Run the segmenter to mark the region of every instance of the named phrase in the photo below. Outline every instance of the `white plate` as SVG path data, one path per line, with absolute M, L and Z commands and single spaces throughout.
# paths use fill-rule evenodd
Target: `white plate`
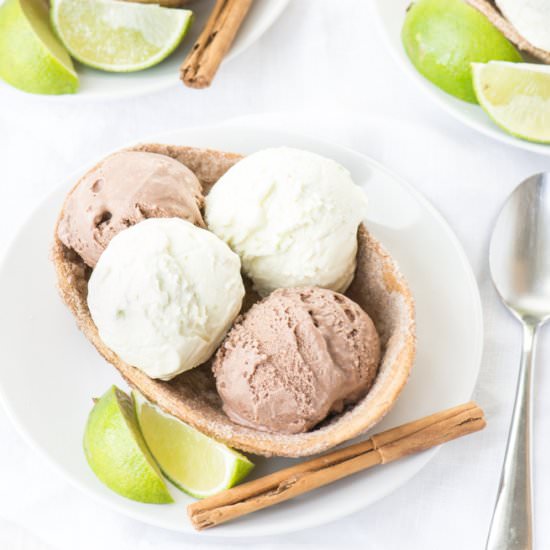
M 112 384 L 122 384 L 122 380 L 113 367 L 105 363 L 76 327 L 72 316 L 56 294 L 54 271 L 48 257 L 54 222 L 65 194 L 86 168 L 72 175 L 32 215 L 18 233 L 0 269 L 0 393 L 9 414 L 27 441 L 44 455 L 73 483 L 105 504 L 146 523 L 184 532 L 193 532 L 184 509 L 191 498 L 173 489 L 177 504 L 161 506 L 141 504 L 120 497 L 103 486 L 88 468 L 82 449 L 82 436 L 92 397 L 99 395 Z M 397 404 L 376 430 L 384 429 L 466 401 L 471 397 L 480 364 L 483 331 L 480 301 L 476 282 L 462 248 L 443 218 L 409 185 L 393 176 L 377 163 L 353 151 L 308 137 L 270 130 L 228 124 L 218 127 L 189 129 L 143 141 L 159 141 L 247 153 L 269 146 L 286 145 L 308 149 L 336 159 L 350 170 L 355 181 L 364 188 L 370 199 L 369 228 L 398 261 L 411 286 L 417 302 L 418 354 L 411 378 Z M 322 524 L 353 512 L 378 500 L 408 480 L 426 464 L 436 450 L 432 450 L 356 476 L 287 503 L 206 532 L 200 536 L 250 536 L 276 534 Z M 257 460 L 256 477 L 278 469 L 294 461 L 274 458 Z
M 133 73 L 112 73 L 100 71 L 76 64 L 81 86 L 78 93 L 55 96 L 40 96 L 53 101 L 78 101 L 82 99 L 102 99 L 134 96 L 154 92 L 178 84 L 184 87 L 179 78 L 179 67 L 204 26 L 215 0 L 195 0 L 187 6 L 196 16 L 191 28 L 179 47 L 163 62 L 149 69 Z M 263 0 L 254 2 L 224 62 L 229 61 L 243 52 L 263 35 L 277 19 L 288 4 L 289 0 Z M 1 81 L 0 86 L 9 87 Z
M 499 128 L 479 106 L 458 99 L 444 92 L 425 78 L 417 71 L 409 60 L 402 45 L 401 32 L 407 8 L 412 0 L 373 0 L 372 4 L 375 18 L 379 22 L 380 30 L 392 53 L 403 68 L 421 87 L 431 98 L 438 105 L 464 124 L 488 136 L 510 145 L 534 152 L 550 155 L 550 146 L 533 143 L 513 137 Z

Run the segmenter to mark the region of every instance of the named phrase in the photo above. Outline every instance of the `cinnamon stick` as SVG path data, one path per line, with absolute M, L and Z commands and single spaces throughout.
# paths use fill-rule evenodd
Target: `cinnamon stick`
M 296 465 L 241 485 L 189 505 L 187 509 L 189 517 L 194 527 L 199 530 L 210 528 L 233 519 L 290 499 L 376 465 L 385 464 L 414 453 L 419 452 L 482 429 L 486 424 L 482 410 L 474 403 L 470 402 L 463 405 L 439 412 L 373 436 L 367 440 Z
M 252 3 L 252 0 L 216 0 L 216 3 L 204 28 L 189 54 L 180 68 L 180 75 L 182 80 L 187 86 L 195 88 L 204 88 L 210 85 L 225 55 L 228 51 Z

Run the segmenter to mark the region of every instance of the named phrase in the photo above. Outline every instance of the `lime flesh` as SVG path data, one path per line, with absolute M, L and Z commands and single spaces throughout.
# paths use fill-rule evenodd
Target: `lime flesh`
M 192 21 L 192 12 L 188 10 L 163 8 L 156 5 L 104 0 L 54 0 L 51 12 L 52 23 L 58 35 L 73 57 L 82 63 L 101 70 L 116 72 L 138 71 L 152 66 L 164 60 L 178 45 L 186 33 Z
M 476 103 L 477 99 L 472 84 L 471 63 L 498 60 L 517 62 L 521 61 L 521 56 L 511 43 L 488 20 L 485 16 L 462 0 L 419 0 L 410 6 L 402 31 L 402 40 L 406 53 L 417 70 L 425 77 L 446 92 L 463 100 Z
M 498 62 L 491 62 L 487 64 L 473 64 L 474 87 L 480 104 L 496 124 L 511 134 L 526 140 L 543 143 L 550 143 L 550 67 L 541 65 Z
M 84 449 L 89 465 L 100 480 L 111 489 L 121 495 L 133 500 L 149 503 L 169 503 L 173 500 L 140 432 L 131 398 L 119 389 L 113 386 L 95 403 L 87 422 L 84 438 Z
M 78 78 L 74 70 L 72 62 L 67 52 L 50 29 L 48 10 L 43 0 L 8 0 L 0 6 L 0 78 L 17 88 L 27 92 L 41 94 L 56 94 L 75 93 L 78 88 Z
M 201 498 L 215 494 L 240 482 L 253 469 L 253 464 L 247 457 L 208 437 L 173 417 L 164 414 L 137 394 L 133 394 L 138 420 L 144 437 L 151 452 L 165 476 L 180 489 L 197 498 Z

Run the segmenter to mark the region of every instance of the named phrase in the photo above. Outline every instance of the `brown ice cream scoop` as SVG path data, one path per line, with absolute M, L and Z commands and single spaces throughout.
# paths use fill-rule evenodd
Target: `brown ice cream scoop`
M 204 201 L 200 182 L 192 171 L 183 164 L 167 156 L 148 152 L 122 151 L 109 156 L 85 174 L 68 196 L 57 232 L 58 237 L 65 246 L 75 251 L 89 267 L 94 267 L 103 251 L 114 236 L 124 229 L 150 217 L 180 217 L 200 227 L 205 227 L 200 210 Z
M 218 351 L 213 366 L 218 391 L 222 399 L 224 411 L 234 422 L 265 431 L 290 434 L 308 431 L 332 413 L 341 413 L 346 405 L 354 403 L 365 396 L 375 379 L 380 359 L 380 343 L 378 334 L 370 317 L 354 302 L 345 296 L 331 290 L 314 287 L 278 289 L 255 305 L 237 321 Z

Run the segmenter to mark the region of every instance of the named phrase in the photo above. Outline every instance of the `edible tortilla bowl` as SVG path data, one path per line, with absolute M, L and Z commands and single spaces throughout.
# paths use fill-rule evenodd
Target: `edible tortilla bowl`
M 234 423 L 224 413 L 209 362 L 184 373 L 169 381 L 151 379 L 140 370 L 124 362 L 101 341 L 87 305 L 87 284 L 91 271 L 76 253 L 66 247 L 57 237 L 57 226 L 54 238 L 52 257 L 57 274 L 59 291 L 63 300 L 75 316 L 78 326 L 103 357 L 117 369 L 129 385 L 163 410 L 210 436 L 242 451 L 267 456 L 301 457 L 322 452 L 361 434 L 379 422 L 392 407 L 408 379 L 414 360 L 416 342 L 415 333 L 414 302 L 406 282 L 394 261 L 362 224 L 358 231 L 357 267 L 354 279 L 346 294 L 363 308 L 373 320 L 381 338 L 382 356 L 379 371 L 372 387 L 364 398 L 338 415 L 331 416 L 309 432 L 297 434 L 278 434 L 257 430 Z M 156 144 L 143 144 L 131 149 L 167 155 L 185 164 L 197 175 L 206 194 L 223 173 L 242 158 L 240 155 L 187 147 Z M 245 301 L 248 305 L 258 297 L 249 292 Z

